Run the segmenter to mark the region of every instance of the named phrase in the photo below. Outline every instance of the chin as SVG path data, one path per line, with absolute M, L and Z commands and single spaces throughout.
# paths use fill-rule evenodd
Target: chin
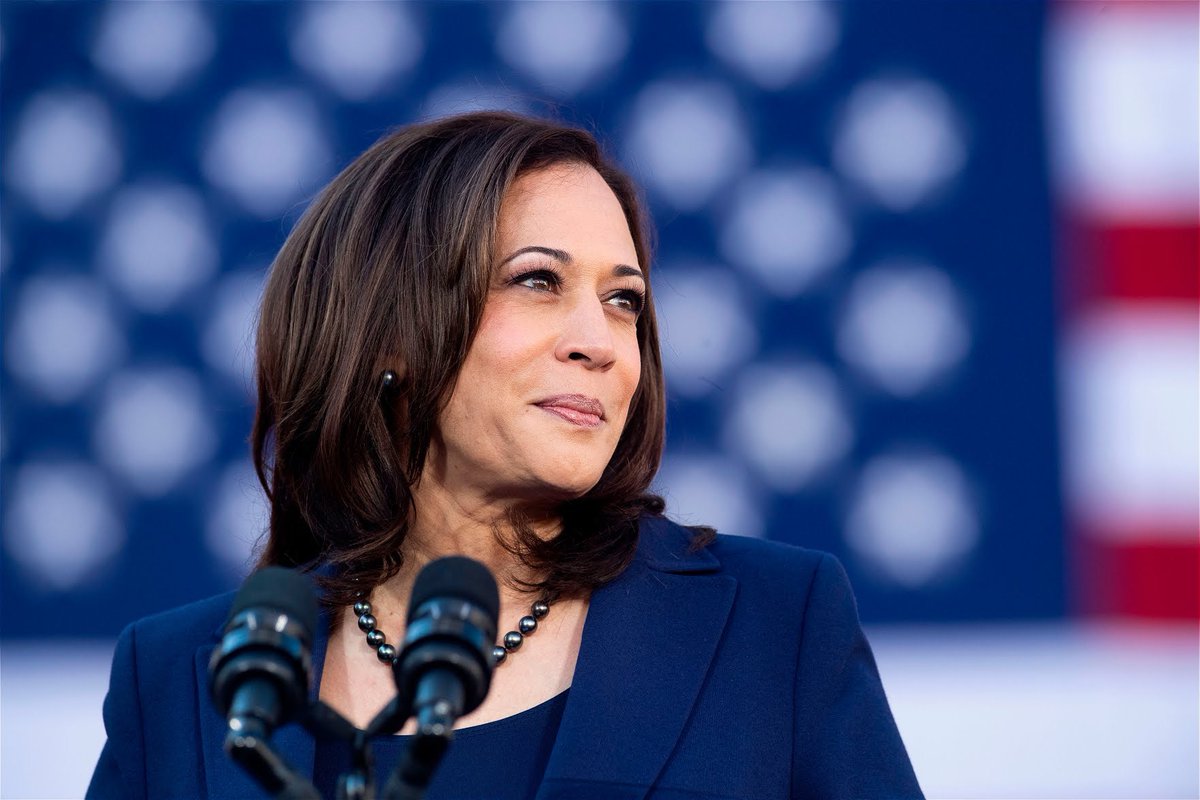
M 544 497 L 560 501 L 574 499 L 582 496 L 592 489 L 599 481 L 607 462 L 597 464 L 593 458 L 583 461 L 577 458 L 565 458 L 555 459 L 543 456 L 543 469 L 539 470 L 538 479 Z

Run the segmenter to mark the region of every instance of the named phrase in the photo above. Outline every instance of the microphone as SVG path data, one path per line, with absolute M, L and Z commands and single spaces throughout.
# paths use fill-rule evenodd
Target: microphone
M 288 569 L 272 566 L 251 574 L 236 596 L 220 644 L 209 661 L 209 689 L 216 707 L 228 720 L 227 752 L 238 759 L 234 750 L 248 742 L 265 742 L 277 727 L 295 718 L 306 707 L 310 679 L 312 633 L 317 625 L 317 600 L 307 577 Z
M 454 721 L 480 706 L 488 691 L 493 667 L 492 653 L 498 625 L 499 597 L 496 582 L 487 568 L 478 562 L 461 555 L 434 560 L 424 567 L 416 579 L 410 600 L 406 632 L 401 651 L 393 661 L 393 672 L 400 698 L 410 698 L 420 738 L 434 737 L 448 741 Z
M 498 625 L 499 597 L 495 580 L 485 566 L 466 557 L 454 556 L 431 561 L 419 572 L 411 595 L 406 631 L 401 651 L 391 663 L 398 692 L 397 699 L 376 718 L 370 729 L 390 729 L 415 714 L 418 729 L 383 790 L 384 800 L 421 800 L 450 742 L 455 720 L 480 706 L 488 691 L 493 667 L 492 651 Z

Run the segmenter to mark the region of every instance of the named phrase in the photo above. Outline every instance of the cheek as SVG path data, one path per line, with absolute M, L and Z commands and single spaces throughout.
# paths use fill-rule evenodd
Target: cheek
M 622 388 L 627 409 L 640 381 L 641 369 L 640 349 L 636 338 L 627 346 L 619 359 Z
M 527 361 L 545 347 L 546 340 L 555 326 L 555 321 L 534 309 L 524 308 L 504 296 L 489 301 L 480 323 L 480 327 L 471 346 L 472 352 L 479 349 L 481 357 L 491 365 L 511 365 Z
M 471 346 L 464 369 L 464 374 L 470 367 L 471 377 L 480 385 L 504 383 L 525 363 L 529 361 L 530 340 L 529 331 L 510 315 L 497 314 L 485 315 L 478 332 Z

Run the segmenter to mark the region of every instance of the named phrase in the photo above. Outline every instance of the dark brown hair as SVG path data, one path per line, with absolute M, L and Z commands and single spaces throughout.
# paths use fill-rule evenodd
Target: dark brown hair
M 385 136 L 352 162 L 318 196 L 291 232 L 272 266 L 263 297 L 257 344 L 258 403 L 252 436 L 253 461 L 271 503 L 270 531 L 258 565 L 334 565 L 323 581 L 327 602 L 339 605 L 397 574 L 412 513 L 412 486 L 420 476 L 440 412 L 451 393 L 478 326 L 491 281 L 497 221 L 503 196 L 518 175 L 560 163 L 586 163 L 603 176 L 624 209 L 641 266 L 649 271 L 648 226 L 633 182 L 606 158 L 590 133 L 546 120 L 489 111 L 404 127 Z M 562 504 L 563 533 L 541 541 L 516 511 L 511 516 L 518 538 L 505 544 L 542 578 L 534 587 L 554 596 L 576 595 L 610 581 L 628 565 L 636 545 L 638 516 L 663 512 L 663 500 L 647 491 L 659 465 L 664 437 L 664 383 L 653 303 L 649 296 L 637 324 L 642 370 L 622 436 L 599 482 L 584 496 Z M 386 368 L 400 372 L 399 387 L 384 397 L 380 378 Z

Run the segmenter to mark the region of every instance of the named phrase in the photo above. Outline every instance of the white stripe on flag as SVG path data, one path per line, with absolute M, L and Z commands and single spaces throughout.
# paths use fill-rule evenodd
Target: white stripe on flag
M 1050 32 L 1047 94 L 1051 136 L 1060 187 L 1066 191 L 1066 200 L 1077 209 L 1103 217 L 1192 221 L 1197 214 L 1200 167 L 1200 78 L 1197 67 L 1200 59 L 1197 31 L 1200 20 L 1197 3 L 1182 2 L 1169 4 L 1063 3 L 1056 6 L 1057 18 Z
M 1200 508 L 1200 411 L 1197 400 L 1200 383 L 1200 317 L 1194 303 L 1136 303 L 1098 307 L 1080 316 L 1070 330 L 1063 352 L 1064 453 L 1069 499 L 1074 518 L 1101 535 L 1123 538 L 1142 531 L 1175 532 L 1195 540 Z

